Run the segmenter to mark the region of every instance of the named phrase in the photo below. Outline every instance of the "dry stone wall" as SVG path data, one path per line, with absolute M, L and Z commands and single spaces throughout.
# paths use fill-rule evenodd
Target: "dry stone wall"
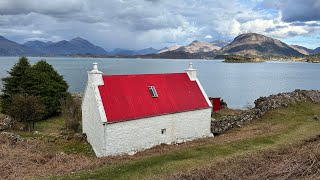
M 220 118 L 220 120 L 213 120 L 211 123 L 211 132 L 215 134 L 220 134 L 232 128 L 237 127 L 241 127 L 242 124 L 259 118 L 263 115 L 270 109 L 274 109 L 282 107 L 286 107 L 291 104 L 295 103 L 304 102 L 310 101 L 314 103 L 320 103 L 320 90 L 296 90 L 292 92 L 281 93 L 267 97 L 261 97 L 255 101 L 255 107 L 249 110 L 248 110 L 241 114 L 236 116 L 225 116 Z
M 9 116 L 5 116 L 5 117 L 2 121 L 0 118 L 0 131 L 3 131 L 10 128 L 13 124 L 14 122 Z

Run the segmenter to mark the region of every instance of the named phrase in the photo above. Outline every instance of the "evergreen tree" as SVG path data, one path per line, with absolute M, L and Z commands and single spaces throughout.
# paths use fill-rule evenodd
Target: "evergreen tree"
M 8 70 L 9 76 L 7 77 L 2 79 L 3 83 L 3 88 L 1 98 L 1 109 L 2 113 L 6 113 L 7 110 L 12 100 L 12 97 L 16 94 L 22 93 L 26 93 L 26 87 L 27 89 L 26 80 L 26 75 L 27 71 L 31 68 L 31 66 L 27 58 L 22 56 L 19 60 L 13 67 L 9 72 Z
M 57 71 L 49 64 L 46 61 L 42 60 L 32 66 L 26 73 L 28 81 L 26 81 L 27 85 L 27 93 L 34 96 L 39 96 L 41 100 L 45 107 L 45 112 L 44 117 L 48 117 L 56 114 L 61 112 L 61 100 L 66 98 L 69 94 L 67 91 L 68 85 L 61 75 L 59 75 Z
M 8 112 L 8 108 L 12 107 L 11 105 L 13 96 L 17 94 L 22 94 L 26 95 L 35 96 L 39 98 L 42 103 L 45 107 L 42 117 L 46 118 L 61 112 L 61 100 L 65 99 L 69 94 L 67 91 L 68 85 L 61 75 L 49 64 L 46 61 L 42 60 L 31 66 L 26 57 L 22 57 L 13 67 L 9 72 L 9 76 L 3 79 L 3 93 L 0 97 L 1 97 L 1 110 L 4 114 Z

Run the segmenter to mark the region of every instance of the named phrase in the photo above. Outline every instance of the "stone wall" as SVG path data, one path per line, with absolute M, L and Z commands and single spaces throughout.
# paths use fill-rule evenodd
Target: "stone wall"
M 0 117 L 0 131 L 3 131 L 8 129 L 11 128 L 12 124 L 13 126 L 14 121 L 9 116 L 5 116 L 4 119 L 1 119 Z
M 291 104 L 301 102 L 305 102 L 309 101 L 315 103 L 320 103 L 320 90 L 296 90 L 292 92 L 281 93 L 267 97 L 261 97 L 255 101 L 255 107 L 249 110 L 248 110 L 241 114 L 236 116 L 225 116 L 221 118 L 218 121 L 214 119 L 211 123 L 211 132 L 215 134 L 220 134 L 232 128 L 236 127 L 240 127 L 243 123 L 251 121 L 251 120 L 260 118 L 263 115 L 270 109 L 274 109 L 282 107 L 286 107 Z

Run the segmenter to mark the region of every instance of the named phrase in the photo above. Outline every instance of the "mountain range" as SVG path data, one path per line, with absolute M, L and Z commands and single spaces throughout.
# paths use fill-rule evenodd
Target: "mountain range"
M 238 36 L 231 42 L 218 40 L 210 42 L 204 42 L 196 40 L 185 46 L 181 45 L 175 45 L 161 49 L 147 48 L 139 50 L 130 50 L 117 48 L 112 51 L 108 52 L 104 49 L 91 43 L 89 41 L 79 37 L 69 40 L 71 41 L 64 40 L 56 42 L 29 41 L 23 44 L 19 44 L 0 36 L 0 56 L 68 56 L 77 55 L 82 56 L 82 55 L 98 57 L 131 57 L 154 58 L 198 58 L 202 59 L 207 58 L 215 58 L 227 55 L 256 56 L 299 56 L 320 53 L 320 47 L 314 49 L 310 49 L 297 45 L 289 45 L 279 40 L 256 33 L 246 33 Z
M 33 41 L 29 41 L 23 44 L 23 45 L 28 47 L 38 53 L 43 54 L 54 56 L 57 55 L 62 55 L 86 53 L 101 55 L 109 53 L 102 48 L 94 45 L 88 41 L 79 37 L 78 37 L 68 41 L 65 40 L 54 43 L 50 42 Z
M 5 38 L 2 36 L 0 36 L 0 55 L 3 56 L 19 56 L 23 55 L 27 56 L 31 56 L 36 54 L 32 49 L 28 47 L 17 43 L 9 40 Z
M 194 41 L 190 44 L 186 46 L 174 46 L 167 48 L 167 50 L 160 52 L 160 54 L 154 56 L 161 58 L 171 58 L 175 55 L 180 58 L 182 56 L 193 58 L 218 58 L 227 55 L 236 55 L 252 57 L 253 56 L 263 56 L 267 57 L 278 56 L 300 56 L 313 54 L 320 53 L 320 47 L 313 50 L 306 48 L 302 46 L 294 45 L 289 45 L 279 40 L 259 34 L 255 33 L 245 33 L 238 36 L 231 42 L 218 41 L 214 41 L 210 43 L 204 42 Z
M 7 39 L 0 35 L 0 56 L 61 56 L 81 54 L 101 55 L 105 56 L 120 55 L 127 55 L 131 56 L 136 55 L 140 55 L 156 53 L 161 51 L 153 48 L 148 48 L 135 51 L 131 50 L 120 49 L 116 49 L 110 52 L 107 51 L 101 47 L 95 45 L 90 42 L 89 41 L 79 37 L 69 40 L 71 41 L 63 40 L 55 43 L 50 41 L 44 42 L 38 40 L 32 41 L 28 41 L 23 44 L 19 44 L 13 41 Z

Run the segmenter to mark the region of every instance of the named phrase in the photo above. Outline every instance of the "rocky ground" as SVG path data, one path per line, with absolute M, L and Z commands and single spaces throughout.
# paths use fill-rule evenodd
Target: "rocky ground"
M 320 103 L 320 90 L 296 90 L 292 92 L 281 93 L 267 97 L 261 97 L 255 101 L 255 107 L 246 111 L 245 111 L 238 115 L 230 116 L 224 116 L 212 121 L 211 126 L 211 131 L 215 134 L 220 134 L 232 128 L 237 127 L 241 127 L 244 123 L 249 122 L 255 119 L 257 119 L 264 115 L 268 110 L 273 109 L 284 107 L 288 107 L 291 104 L 295 104 L 301 102 L 305 102 L 310 101 L 314 103 Z M 314 119 L 319 119 L 320 115 L 320 111 L 319 114 L 315 115 Z

